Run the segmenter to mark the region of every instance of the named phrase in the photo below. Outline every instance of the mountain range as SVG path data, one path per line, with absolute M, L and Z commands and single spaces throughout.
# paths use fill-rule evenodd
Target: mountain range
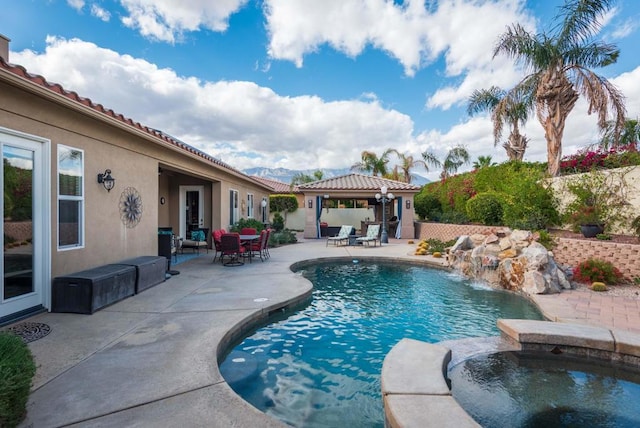
M 295 170 L 283 168 L 254 167 L 243 170 L 244 173 L 251 176 L 256 176 L 278 181 L 289 184 L 295 175 L 302 173 L 313 177 L 314 172 L 318 169 L 299 170 Z M 342 169 L 320 169 L 323 174 L 323 178 L 329 178 L 348 174 L 354 171 L 348 168 L 344 168 Z M 416 174 L 412 174 L 412 184 L 419 186 L 423 186 L 431 181 L 425 177 Z

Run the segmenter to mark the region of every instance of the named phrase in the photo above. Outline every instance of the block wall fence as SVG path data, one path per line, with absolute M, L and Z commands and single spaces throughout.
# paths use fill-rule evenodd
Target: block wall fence
M 560 265 L 574 266 L 583 261 L 590 258 L 596 258 L 610 262 L 622 272 L 625 277 L 630 278 L 640 277 L 640 244 L 629 244 L 617 243 L 595 240 L 586 240 L 566 238 L 556 238 L 557 244 L 553 251 L 554 258 Z M 449 241 L 462 235 L 481 234 L 488 233 L 497 228 L 492 226 L 447 224 L 424 222 L 415 222 L 416 239 L 437 239 L 443 241 Z

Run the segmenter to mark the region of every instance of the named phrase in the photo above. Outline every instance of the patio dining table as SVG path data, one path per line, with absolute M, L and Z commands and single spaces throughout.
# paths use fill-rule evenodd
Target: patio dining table
M 259 234 L 253 235 L 241 235 L 243 234 L 239 235 L 241 243 L 241 245 L 245 246 L 249 246 L 259 240 L 260 236 Z M 248 256 L 249 256 L 250 264 L 252 261 L 252 254 L 250 250 Z

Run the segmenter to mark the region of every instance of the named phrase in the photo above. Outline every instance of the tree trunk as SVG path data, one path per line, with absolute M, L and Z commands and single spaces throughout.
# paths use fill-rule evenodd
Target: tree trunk
M 509 136 L 508 141 L 503 144 L 509 159 L 510 160 L 522 161 L 524 156 L 528 141 L 527 138 L 519 133 L 519 129 L 516 122 L 513 127 L 511 134 Z
M 547 143 L 548 171 L 549 175 L 554 176 L 559 175 L 562 155 L 562 140 L 566 119 L 573 108 L 578 98 L 578 93 L 573 89 L 573 85 L 567 78 L 563 71 L 562 67 L 555 67 L 546 71 L 542 77 L 536 93 L 537 115 L 540 122 L 545 130 L 545 138 Z

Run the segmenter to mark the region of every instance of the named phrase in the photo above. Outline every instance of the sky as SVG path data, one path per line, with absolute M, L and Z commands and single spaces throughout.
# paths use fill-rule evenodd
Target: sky
M 464 144 L 473 160 L 489 154 L 496 163 L 507 159 L 504 149 L 494 144 L 490 114 L 467 115 L 468 98 L 474 90 L 496 86 L 512 88 L 526 73 L 505 56 L 492 56 L 496 41 L 509 25 L 519 23 L 532 32 L 551 32 L 563 0 L 395 0 L 1 0 L 0 33 L 11 39 L 9 61 L 147 126 L 161 130 L 237 168 L 263 167 L 296 169 L 347 168 L 360 161 L 364 149 L 380 155 L 389 147 L 420 160 L 427 149 L 442 160 L 451 148 Z M 640 117 L 640 1 L 618 0 L 604 18 L 598 39 L 618 45 L 621 52 L 617 63 L 595 71 L 610 80 L 626 96 L 627 118 Z M 597 119 L 581 98 L 567 120 L 563 142 L 563 154 L 569 154 L 598 141 Z M 522 132 L 530 139 L 525 161 L 546 161 L 546 144 L 542 127 L 533 114 Z M 439 170 L 418 167 L 413 171 L 434 181 L 439 176 Z M 390 167 L 398 162 L 392 156 Z

